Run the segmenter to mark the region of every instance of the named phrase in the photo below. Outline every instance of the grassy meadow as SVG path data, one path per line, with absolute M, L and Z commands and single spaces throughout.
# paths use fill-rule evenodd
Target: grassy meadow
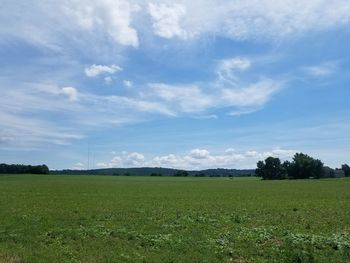
M 82 176 L 52 176 L 16 175 L 14 176 L 0 176 L 0 263 L 29 262 L 204 262 L 350 262 L 350 179 L 262 181 L 255 178 L 207 178 Z

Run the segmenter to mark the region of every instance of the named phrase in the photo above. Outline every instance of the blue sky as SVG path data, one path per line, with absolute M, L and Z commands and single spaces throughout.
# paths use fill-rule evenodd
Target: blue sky
M 323 1 L 319 0 L 286 0 L 278 2 L 271 0 L 222 1 L 218 0 L 166 1 L 115 0 L 6 1 L 0 3 L 0 161 L 8 163 L 47 164 L 51 169 L 156 166 L 190 169 L 225 167 L 230 168 L 254 168 L 257 161 L 268 156 L 290 159 L 294 153 L 300 151 L 321 159 L 327 165 L 334 167 L 350 162 L 350 4 L 348 0 Z

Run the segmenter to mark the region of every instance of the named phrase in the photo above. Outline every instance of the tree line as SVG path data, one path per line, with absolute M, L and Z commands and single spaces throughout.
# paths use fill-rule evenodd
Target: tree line
M 45 164 L 41 165 L 34 165 L 36 166 L 30 165 L 14 164 L 8 165 L 10 164 L 0 164 L 0 174 L 49 174 L 49 169 Z
M 291 161 L 286 161 L 282 163 L 279 158 L 271 157 L 266 158 L 265 161 L 258 161 L 256 171 L 255 169 L 256 176 L 261 177 L 265 180 L 284 179 L 302 179 L 313 178 L 317 179 L 331 177 L 336 177 L 336 173 L 341 170 L 344 176 L 350 176 L 350 169 L 349 165 L 345 164 L 342 165 L 341 169 L 334 170 L 324 166 L 323 162 L 308 155 L 303 153 L 296 153 Z

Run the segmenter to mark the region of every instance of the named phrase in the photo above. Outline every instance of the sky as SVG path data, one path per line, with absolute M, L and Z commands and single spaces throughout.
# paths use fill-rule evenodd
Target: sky
M 350 161 L 350 0 L 198 0 L 186 1 L 96 0 L 26 1 L 0 0 L 0 163 L 47 164 L 50 169 L 79 169 L 117 167 L 167 167 L 181 169 L 232 168 L 255 168 L 257 161 L 273 155 L 287 161 L 297 152 L 303 152 L 321 160 L 333 168 Z

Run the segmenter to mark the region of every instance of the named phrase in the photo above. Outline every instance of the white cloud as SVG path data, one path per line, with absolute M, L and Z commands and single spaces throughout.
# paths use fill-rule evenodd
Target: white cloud
M 82 170 L 86 167 L 85 166 L 83 163 L 79 162 L 77 163 L 75 163 L 73 167 L 72 168 L 72 169 L 77 170 Z
M 229 105 L 239 107 L 259 107 L 267 103 L 273 95 L 281 89 L 281 83 L 275 81 L 270 79 L 266 79 L 250 85 L 246 87 L 227 86 L 223 87 L 222 92 L 222 101 L 226 102 L 226 105 Z
M 76 89 L 72 87 L 63 87 L 61 90 L 61 94 L 68 98 L 69 101 L 73 102 L 78 100 L 78 93 Z
M 209 151 L 205 149 L 195 149 L 191 151 L 189 155 L 191 158 L 198 159 L 207 159 L 210 155 Z
M 109 164 L 107 163 L 102 162 L 98 162 L 96 165 L 97 168 L 111 168 L 114 166 L 109 166 Z
M 104 78 L 105 83 L 108 85 L 110 85 L 111 84 L 113 80 L 112 77 L 108 76 Z
M 196 169 L 221 168 L 254 168 L 256 164 L 257 160 L 261 160 L 271 156 L 287 159 L 292 157 L 296 151 L 277 148 L 270 151 L 259 152 L 257 151 L 249 151 L 242 153 L 230 148 L 221 153 L 211 154 L 207 149 L 193 149 L 188 154 L 180 155 L 170 154 L 161 156 L 157 156 L 149 160 L 145 160 L 144 165 L 142 166 L 161 167 L 166 167 L 180 169 L 187 169 L 191 170 Z
M 11 89 L 3 89 L 0 98 L 0 116 L 1 124 L 0 133 L 1 141 L 10 144 L 24 143 L 35 144 L 48 143 L 63 144 L 75 140 L 83 138 L 84 134 L 88 130 L 104 127 L 123 125 L 146 120 L 156 115 L 175 116 L 174 112 L 162 103 L 145 100 L 138 98 L 131 98 L 124 96 L 110 96 L 96 95 L 84 92 L 78 92 L 76 88 L 72 87 L 60 87 L 49 85 L 44 85 L 39 83 L 25 84 L 16 86 Z M 8 85 L 2 82 L 1 86 L 5 87 Z
M 248 151 L 244 154 L 248 157 L 253 157 L 254 158 L 259 157 L 259 153 L 256 151 Z
M 147 163 L 149 166 L 160 167 L 177 167 L 175 168 L 183 167 L 183 162 L 182 158 L 177 156 L 173 154 L 168 154 L 170 155 L 161 156 L 157 156 Z
M 0 132 L 0 144 L 3 143 L 10 143 L 15 141 L 17 139 L 12 135 L 6 134 L 2 134 L 1 130 Z
M 133 86 L 133 82 L 129 80 L 124 80 L 123 83 L 125 87 L 130 88 Z
M 277 2 L 272 0 L 223 1 L 219 0 L 199 0 L 189 1 L 181 0 L 176 2 L 155 0 L 150 3 L 139 0 L 130 1 L 126 0 L 78 0 L 44 1 L 34 0 L 29 4 L 24 2 L 6 1 L 0 10 L 0 23 L 8 26 L 0 28 L 0 38 L 3 42 L 14 37 L 39 46 L 52 49 L 61 52 L 69 46 L 74 45 L 73 50 L 90 54 L 92 51 L 97 58 L 101 56 L 101 50 L 105 57 L 115 50 L 115 45 L 139 47 L 139 31 L 146 37 L 152 30 L 147 26 L 151 24 L 154 33 L 168 39 L 173 38 L 188 39 L 194 36 L 212 37 L 218 36 L 240 40 L 244 39 L 256 41 L 277 40 L 288 38 L 296 38 L 313 31 L 321 31 L 350 26 L 350 4 L 348 0 L 332 0 L 328 1 L 314 0 L 305 1 L 299 0 L 286 0 Z M 147 24 L 147 18 L 152 22 Z
M 228 112 L 228 115 L 237 116 L 244 114 L 248 114 L 262 108 L 265 104 L 269 102 L 272 97 L 283 88 L 283 82 L 267 78 L 256 81 L 251 84 L 240 81 L 239 75 L 235 73 L 236 74 L 234 80 L 232 77 L 234 73 L 230 72 L 231 78 L 224 78 L 220 77 L 216 82 L 210 83 L 206 83 L 205 86 L 197 85 L 170 85 L 162 83 L 153 83 L 148 86 L 152 89 L 143 93 L 146 98 L 158 98 L 162 104 L 167 105 L 173 112 L 182 113 L 202 113 L 211 110 L 228 107 L 234 109 Z M 231 70 L 247 70 L 250 66 L 250 62 L 237 60 L 229 66 Z
M 184 32 L 194 32 L 197 34 L 219 35 L 234 39 L 243 40 L 247 39 L 256 40 L 278 40 L 284 38 L 294 38 L 304 34 L 310 31 L 321 31 L 337 27 L 349 25 L 350 21 L 350 4 L 348 0 L 336 0 L 326 1 L 314 0 L 304 1 L 286 0 L 278 2 L 271 0 L 222 1 L 218 0 L 186 1 L 184 0 L 179 2 L 184 5 L 188 11 L 188 15 L 183 18 L 182 25 Z
M 236 79 L 235 74 L 237 72 L 241 72 L 246 70 L 250 68 L 251 66 L 251 62 L 249 59 L 243 58 L 232 58 L 228 59 L 225 59 L 220 61 L 218 66 L 218 70 L 217 72 L 219 76 L 220 80 L 221 79 L 227 80 Z
M 199 87 L 191 85 L 169 85 L 161 83 L 154 83 L 149 85 L 152 90 L 150 95 L 155 96 L 165 101 L 166 104 L 173 103 L 173 108 L 177 108 L 182 112 L 200 112 L 207 109 L 213 104 L 212 100 L 213 98 L 209 95 L 205 94 Z
M 225 150 L 225 153 L 228 154 L 233 154 L 237 151 L 233 148 L 229 148 Z
M 89 67 L 85 68 L 85 72 L 86 76 L 91 77 L 95 77 L 101 74 L 114 74 L 120 71 L 122 71 L 122 68 L 116 65 L 107 66 L 105 65 L 98 65 L 94 64 Z
M 243 108 L 236 110 L 230 111 L 227 115 L 234 116 L 238 117 L 243 115 L 250 114 L 257 111 L 260 108 L 258 107 L 252 107 L 254 108 L 249 108 L 245 109 Z
M 131 153 L 126 156 L 125 163 L 132 166 L 138 166 L 143 164 L 144 159 L 144 155 L 136 152 L 132 152 L 134 153 Z
M 194 149 L 184 154 L 169 154 L 146 158 L 143 154 L 136 152 L 131 153 L 124 151 L 119 154 L 115 154 L 110 161 L 97 163 L 97 166 L 101 168 L 114 167 L 158 167 L 193 170 L 198 169 L 221 168 L 255 168 L 257 161 L 265 159 L 270 156 L 281 158 L 283 160 L 289 159 L 298 151 L 279 148 L 276 148 L 269 151 L 264 151 L 260 152 L 253 150 L 242 152 L 237 151 L 231 148 L 229 148 L 223 152 L 219 152 L 214 154 L 210 153 L 207 149 Z
M 23 114 L 21 109 L 17 109 L 15 114 L 4 107 L 0 106 L 0 116 L 1 124 L 0 132 L 1 142 L 16 147 L 36 147 L 36 146 L 44 143 L 45 145 L 52 144 L 62 145 L 67 144 L 67 141 L 77 140 L 85 137 L 82 134 L 69 128 L 58 125 L 54 122 L 42 120 L 35 115 L 30 111 L 31 115 L 29 116 L 24 113 Z
M 289 150 L 278 148 L 276 148 L 270 151 L 260 152 L 254 151 L 247 151 L 245 154 L 246 157 L 258 159 L 260 160 L 265 159 L 268 157 L 277 157 L 283 159 L 287 159 L 292 157 L 298 151 L 294 150 Z
M 79 0 L 74 1 L 66 1 L 64 4 L 64 11 L 69 17 L 73 18 L 82 29 L 92 31 L 103 31 L 116 42 L 122 45 L 129 46 L 138 47 L 139 43 L 137 31 L 131 25 L 132 19 L 132 15 L 139 10 L 139 6 L 125 0 L 101 0 L 97 1 Z
M 152 19 L 153 25 L 152 23 L 153 29 L 155 34 L 164 38 L 168 38 L 169 39 L 174 37 L 178 37 L 183 39 L 187 39 L 187 34 L 181 27 L 180 22 L 182 17 L 186 15 L 186 8 L 184 5 L 176 4 L 172 4 L 170 5 L 162 3 L 159 4 L 149 3 L 148 7 L 148 11 Z
M 121 155 L 116 155 L 108 162 L 100 162 L 96 164 L 97 167 L 102 168 L 123 167 L 136 167 L 143 166 L 145 158 L 143 154 L 136 152 L 129 153 L 125 151 L 120 154 Z
M 308 74 L 314 77 L 320 77 L 329 76 L 333 74 L 337 70 L 338 66 L 339 63 L 334 61 L 328 61 L 330 62 L 325 62 L 318 65 L 303 67 L 302 69 Z

